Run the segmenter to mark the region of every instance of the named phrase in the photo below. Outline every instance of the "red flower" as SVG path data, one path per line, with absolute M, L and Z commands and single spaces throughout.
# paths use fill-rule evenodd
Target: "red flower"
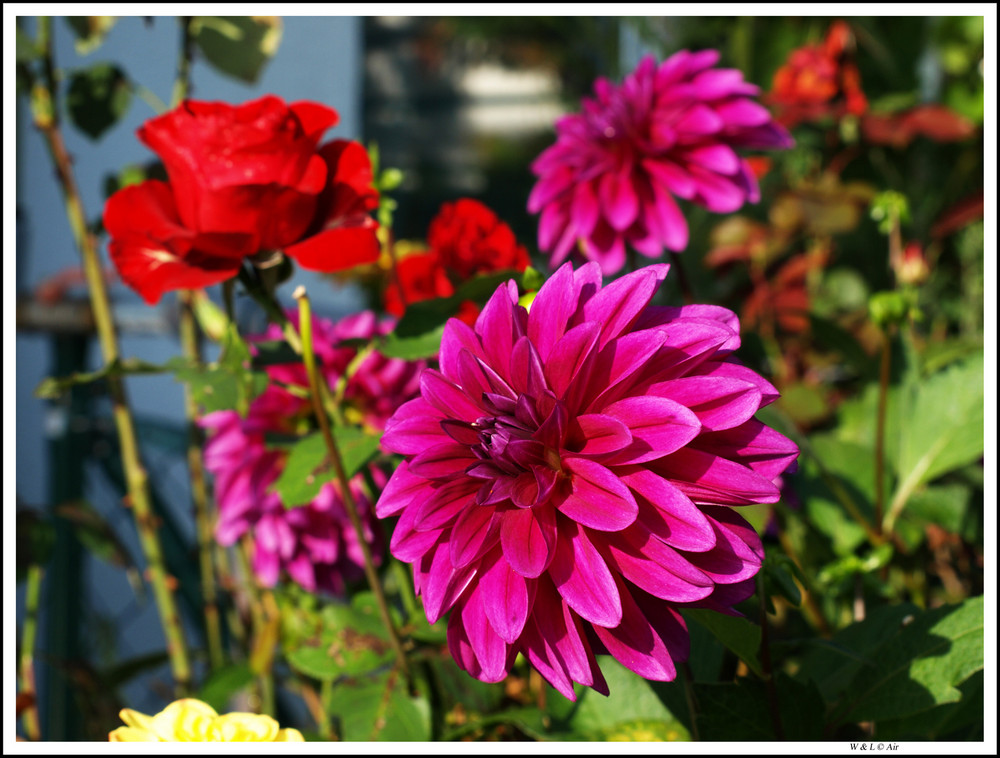
M 139 138 L 162 158 L 170 183 L 151 181 L 123 189 L 108 200 L 104 222 L 111 236 L 110 253 L 124 280 L 153 305 L 166 290 L 212 285 L 236 275 L 245 256 L 281 250 L 312 270 L 335 271 L 374 261 L 379 253 L 374 221 L 368 214 L 379 202 L 367 154 L 360 144 L 340 139 L 318 147 L 322 134 L 340 120 L 336 111 L 323 105 L 306 101 L 286 105 L 280 98 L 271 95 L 237 106 L 216 102 L 186 101 L 170 112 L 146 122 L 138 131 Z
M 904 149 L 918 136 L 924 136 L 936 142 L 953 142 L 963 140 L 973 135 L 977 129 L 973 123 L 959 114 L 942 105 L 936 104 L 925 104 L 894 113 L 869 113 L 861 121 L 861 132 L 867 142 L 880 145 L 887 145 L 897 149 Z
M 523 271 L 531 264 L 525 247 L 519 244 L 509 226 L 498 219 L 497 215 L 484 204 L 469 198 L 462 198 L 455 202 L 443 204 L 438 214 L 430 224 L 428 235 L 429 246 L 437 253 L 440 263 L 452 278 L 465 279 L 479 273 L 500 271 L 509 269 Z
M 510 227 L 499 219 L 493 211 L 480 202 L 469 198 L 463 198 L 451 203 L 445 203 L 431 222 L 428 232 L 429 251 L 404 257 L 397 265 L 394 279 L 384 293 L 385 310 L 392 315 L 402 316 L 407 305 L 424 300 L 449 297 L 455 293 L 455 285 L 478 274 L 508 270 L 524 271 L 531 263 L 526 249 L 518 243 Z M 464 301 L 456 317 L 471 325 L 475 322 L 480 309 L 471 301 Z
M 862 115 L 867 109 L 867 100 L 861 89 L 858 69 L 847 57 L 847 52 L 854 41 L 849 26 L 842 20 L 831 25 L 823 44 L 804 46 L 793 51 L 788 60 L 775 74 L 769 100 L 779 107 L 778 122 L 790 128 L 804 121 L 812 121 L 828 116 L 839 117 L 847 114 Z

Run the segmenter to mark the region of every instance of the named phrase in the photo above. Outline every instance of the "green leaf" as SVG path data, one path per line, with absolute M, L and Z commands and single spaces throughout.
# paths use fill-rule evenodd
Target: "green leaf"
M 671 712 L 658 696 L 651 683 L 631 672 L 610 656 L 599 656 L 598 660 L 611 693 L 606 697 L 589 688 L 576 685 L 577 700 L 575 704 L 560 696 L 551 699 L 547 710 L 555 729 L 569 732 L 567 739 L 632 741 L 637 740 L 686 740 L 690 738 L 686 728 Z
M 101 45 L 106 35 L 114 25 L 117 19 L 113 16 L 68 16 L 64 18 L 76 36 L 75 48 L 78 55 L 85 56 Z
M 734 683 L 716 684 L 695 683 L 694 688 L 697 705 L 699 736 L 702 740 L 737 742 L 742 741 L 772 741 L 777 739 L 768 702 L 768 691 L 763 681 L 741 679 Z M 774 679 L 783 738 L 795 741 L 817 740 L 823 737 L 824 705 L 818 691 L 812 683 L 798 682 L 780 672 Z
M 129 375 L 161 373 L 170 370 L 169 365 L 158 365 L 132 358 L 117 358 L 99 370 L 72 374 L 66 377 L 47 377 L 37 386 L 34 392 L 35 396 L 44 399 L 56 399 L 62 396 L 74 386 L 105 379 L 111 376 L 116 376 L 120 377 Z
M 961 698 L 958 702 L 941 705 L 905 718 L 880 720 L 877 725 L 877 735 L 880 740 L 915 740 L 982 741 L 984 702 L 984 672 L 980 670 L 971 676 L 957 688 L 961 691 Z M 953 736 L 956 731 L 970 726 L 974 727 L 973 733 L 968 735 Z
M 875 361 L 864 351 L 856 337 L 833 321 L 811 314 L 809 317 L 812 333 L 819 344 L 834 350 L 841 355 L 850 366 L 862 377 L 875 376 Z
M 206 365 L 196 364 L 182 357 L 172 358 L 166 365 L 174 374 L 177 381 L 189 384 L 193 397 L 197 403 L 203 406 L 206 412 L 235 409 L 244 415 L 251 401 L 266 389 L 269 381 L 265 373 L 251 370 L 251 355 L 248 347 L 239 334 L 235 325 L 230 323 L 222 336 L 222 351 L 218 362 Z
M 858 721 L 877 721 L 907 717 L 941 704 L 959 702 L 961 697 L 959 685 L 984 666 L 984 602 L 981 596 L 969 599 L 958 605 L 946 606 L 905 618 L 892 634 L 883 640 L 872 660 L 872 665 L 861 669 L 846 689 L 839 712 L 841 720 Z
M 347 478 L 351 478 L 378 453 L 381 435 L 355 427 L 340 426 L 333 429 L 333 434 L 340 453 Z
M 253 683 L 255 676 L 248 664 L 243 663 L 229 665 L 212 671 L 204 683 L 198 695 L 199 699 L 213 707 L 217 712 L 222 713 L 229 710 L 228 704 L 233 695 L 246 688 Z
M 116 65 L 109 63 L 98 63 L 87 69 L 75 71 L 70 78 L 67 94 L 67 109 L 71 122 L 92 139 L 97 139 L 123 117 L 131 102 L 131 89 L 125 73 Z
M 135 569 L 135 564 L 128 550 L 101 514 L 85 501 L 77 501 L 63 504 L 54 509 L 57 515 L 71 524 L 80 542 L 91 554 L 112 565 L 127 569 Z
M 893 501 L 893 507 L 901 507 L 916 488 L 948 472 L 978 460 L 984 452 L 984 355 L 979 353 L 911 386 L 901 399 L 905 411 L 900 415 L 899 446 L 897 469 L 900 479 Z
M 430 708 L 426 699 L 421 697 L 411 697 L 407 694 L 403 677 L 392 671 L 382 675 L 373 681 L 365 680 L 344 683 L 334 688 L 330 712 L 339 719 L 339 737 L 346 741 L 425 741 L 430 739 Z
M 281 18 L 272 16 L 244 17 L 232 17 L 198 16 L 193 19 L 190 27 L 193 40 L 204 54 L 206 59 L 220 71 L 248 83 L 255 83 L 263 68 L 276 52 L 282 36 Z
M 289 509 L 306 505 L 317 496 L 322 486 L 336 477 L 331 466 L 325 464 L 327 457 L 327 450 L 321 433 L 316 432 L 301 439 L 292 445 L 283 470 L 273 486 L 273 490 L 278 493 L 285 508 Z
M 687 609 L 682 612 L 685 618 L 693 621 L 707 629 L 727 648 L 743 660 L 754 674 L 763 675 L 758 657 L 761 635 L 760 627 L 743 617 L 735 617 L 703 609 Z
M 797 568 L 792 560 L 785 554 L 771 552 L 765 558 L 763 569 L 767 585 L 781 595 L 795 607 L 801 605 L 801 592 L 793 577 L 798 574 Z

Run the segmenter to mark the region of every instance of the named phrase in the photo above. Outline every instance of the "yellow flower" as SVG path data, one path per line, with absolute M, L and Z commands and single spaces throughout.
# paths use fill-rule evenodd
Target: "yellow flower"
M 151 716 L 126 708 L 119 713 L 125 725 L 109 732 L 109 741 L 193 742 L 197 741 L 218 742 L 246 742 L 305 741 L 300 732 L 292 728 L 281 729 L 276 721 L 270 716 L 239 712 L 220 715 L 208 704 L 193 698 L 176 700 L 160 712 Z

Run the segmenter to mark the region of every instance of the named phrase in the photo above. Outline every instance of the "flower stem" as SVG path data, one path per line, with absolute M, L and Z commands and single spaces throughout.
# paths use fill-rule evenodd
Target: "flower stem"
M 670 251 L 671 269 L 676 275 L 677 281 L 685 304 L 691 304 L 695 302 L 693 292 L 687 276 L 681 263 L 681 257 L 677 252 Z
M 188 440 L 187 457 L 195 518 L 206 629 L 210 665 L 214 669 L 222 667 L 224 660 L 221 631 L 221 621 L 218 607 L 213 557 L 213 536 L 212 519 L 209 508 L 202 449 L 204 435 L 198 424 L 198 408 L 189 384 L 185 388 L 185 406 L 188 428 Z M 202 362 L 200 338 L 193 309 L 194 292 L 182 289 L 179 293 L 180 306 L 180 338 L 184 355 L 194 364 L 200 366 Z
M 886 534 L 883 522 L 884 503 L 885 429 L 891 356 L 891 341 L 888 328 L 884 328 L 882 333 L 883 343 L 880 365 L 879 390 L 876 424 L 875 453 L 875 482 L 874 505 L 875 511 L 874 520 L 876 527 L 880 529 L 882 534 Z
M 44 568 L 33 563 L 28 569 L 25 594 L 25 614 L 22 630 L 21 649 L 19 663 L 19 671 L 21 679 L 19 691 L 31 697 L 32 701 L 26 708 L 22 717 L 26 736 L 31 740 L 37 741 L 41 739 L 34 666 L 34 650 L 38 624 L 38 612 Z
M 700 736 L 697 719 L 698 715 L 697 703 L 694 691 L 694 678 L 692 670 L 688 661 L 684 661 L 681 665 L 683 677 L 685 698 L 690 718 L 690 732 L 693 741 L 700 741 Z
M 365 535 L 358 510 L 335 438 L 332 433 L 328 416 L 325 410 L 320 393 L 320 381 L 313 349 L 311 306 L 303 287 L 299 287 L 293 295 L 299 303 L 299 326 L 301 333 L 302 354 L 310 385 L 310 395 L 315 415 L 340 487 L 346 510 L 356 533 L 363 556 L 365 574 L 376 600 L 383 623 L 387 631 L 401 670 L 408 679 L 410 678 L 408 663 L 397 632 L 391 618 L 387 601 L 375 567 L 370 547 Z
M 759 606 L 759 618 L 761 629 L 761 639 L 759 655 L 763 677 L 766 689 L 768 704 L 772 725 L 776 739 L 781 741 L 785 740 L 784 733 L 777 696 L 776 686 L 773 675 L 769 641 L 769 628 L 767 620 L 767 605 L 762 572 L 758 572 L 756 579 L 757 591 Z
M 110 374 L 106 379 L 120 444 L 122 461 L 128 491 L 127 500 L 133 511 L 142 550 L 148 564 L 150 581 L 166 639 L 167 651 L 177 691 L 181 695 L 186 694 L 190 686 L 191 672 L 183 630 L 165 565 L 148 488 L 148 475 L 140 460 L 137 438 L 124 384 L 120 376 Z M 42 134 L 56 169 L 74 239 L 81 253 L 96 328 L 105 365 L 112 365 L 120 356 L 117 336 L 94 237 L 90 233 L 72 169 L 72 161 L 65 147 L 54 104 L 47 110 L 36 110 L 37 98 L 31 98 L 36 125 Z M 44 62 L 45 82 L 34 85 L 45 90 L 44 98 L 50 105 L 56 102 L 51 49 L 51 18 L 40 16 L 38 39 Z

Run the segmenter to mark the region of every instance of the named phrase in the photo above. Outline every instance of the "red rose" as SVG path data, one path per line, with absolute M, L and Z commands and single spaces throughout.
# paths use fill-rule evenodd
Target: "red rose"
M 512 269 L 522 271 L 531 263 L 526 249 L 518 243 L 510 227 L 498 219 L 497 215 L 485 205 L 473 199 L 464 198 L 452 203 L 445 203 L 430 225 L 428 233 L 428 244 L 437 254 L 441 264 L 454 279 L 466 279 L 476 274 Z
M 378 205 L 367 154 L 361 144 L 339 139 L 319 147 L 323 133 L 339 121 L 336 111 L 318 103 L 300 102 L 287 105 L 279 98 L 271 95 L 237 106 L 214 102 L 186 101 L 170 112 L 148 121 L 138 132 L 139 138 L 162 158 L 170 183 L 150 181 L 123 190 L 110 197 L 105 210 L 105 225 L 111 235 L 110 253 L 124 280 L 152 304 L 171 289 L 205 286 L 225 280 L 237 273 L 244 257 L 261 252 L 281 250 L 310 270 L 335 271 L 376 260 L 379 252 L 375 221 L 367 214 Z

